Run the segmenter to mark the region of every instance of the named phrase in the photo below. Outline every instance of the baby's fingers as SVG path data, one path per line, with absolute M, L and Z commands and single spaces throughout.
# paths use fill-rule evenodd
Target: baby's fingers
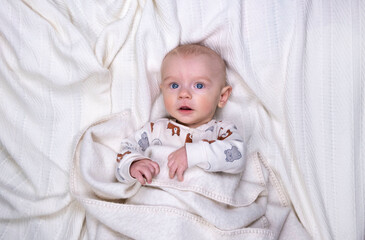
M 147 182 L 147 183 L 151 183 L 152 182 L 152 178 L 154 173 L 152 172 L 148 169 L 144 169 L 143 171 L 143 175 Z
M 154 172 L 153 176 L 155 176 L 159 174 L 160 170 L 158 163 L 154 162 L 151 163 L 153 168 L 154 168 Z
M 178 180 L 179 182 L 180 180 L 180 182 L 184 180 L 184 175 L 183 177 L 184 173 L 184 170 L 185 172 L 184 168 L 181 167 L 177 169 L 176 173 Z
M 168 164 L 167 164 L 169 168 L 173 165 L 175 161 L 174 160 L 174 153 L 171 153 L 168 157 Z
M 168 163 L 168 167 L 171 168 L 175 162 L 172 158 L 171 161 L 169 158 Z
M 177 168 L 176 164 L 175 164 L 170 167 L 169 168 L 169 176 L 172 180 L 174 178 Z
M 140 172 L 138 173 L 137 173 L 135 177 L 138 181 L 139 182 L 143 185 L 146 183 L 144 178 L 142 174 Z
M 152 165 L 152 161 L 151 164 L 147 165 L 145 171 L 146 171 L 150 172 L 151 176 L 154 176 L 156 171 L 156 170 L 153 164 Z

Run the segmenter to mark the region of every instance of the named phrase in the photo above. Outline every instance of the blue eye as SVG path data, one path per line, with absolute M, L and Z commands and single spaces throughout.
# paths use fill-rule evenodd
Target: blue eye
M 176 89 L 180 86 L 176 83 L 171 83 L 170 86 L 172 89 Z
M 204 88 L 204 84 L 200 83 L 198 83 L 194 86 L 198 89 L 200 89 Z

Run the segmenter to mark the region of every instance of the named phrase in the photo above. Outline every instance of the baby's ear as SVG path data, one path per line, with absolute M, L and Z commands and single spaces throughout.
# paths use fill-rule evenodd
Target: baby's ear
M 219 108 L 223 108 L 227 102 L 230 95 L 232 91 L 232 87 L 230 86 L 227 86 L 223 87 L 221 91 L 220 98 L 218 105 Z

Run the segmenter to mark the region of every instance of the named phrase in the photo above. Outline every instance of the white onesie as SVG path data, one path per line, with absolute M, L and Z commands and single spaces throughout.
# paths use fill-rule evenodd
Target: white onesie
M 117 157 L 117 163 L 116 176 L 119 181 L 123 183 L 130 183 L 137 180 L 130 175 L 129 170 L 132 162 L 142 159 L 148 158 L 161 164 L 167 164 L 167 159 L 154 159 L 153 156 L 160 156 L 162 151 L 167 152 L 161 155 L 166 156 L 186 144 L 186 148 L 188 163 L 188 169 L 195 166 L 199 167 L 209 172 L 223 172 L 235 174 L 243 172 L 245 165 L 245 145 L 242 137 L 238 134 L 237 129 L 232 123 L 221 121 L 212 120 L 209 122 L 196 128 L 190 128 L 169 119 L 164 118 L 156 121 L 147 123 L 133 135 L 122 141 L 120 151 Z

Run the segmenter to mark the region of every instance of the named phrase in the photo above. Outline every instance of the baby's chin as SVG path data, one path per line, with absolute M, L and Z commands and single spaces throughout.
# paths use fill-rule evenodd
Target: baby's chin
M 190 127 L 188 126 L 192 124 L 189 123 L 184 121 L 178 120 L 180 119 L 175 118 L 177 123 L 178 123 L 185 126 Z
M 177 123 L 178 123 L 187 127 L 192 128 L 197 128 L 209 122 L 211 120 L 207 121 L 197 122 L 190 121 L 192 122 L 186 121 L 182 121 L 176 118 L 175 118 Z

